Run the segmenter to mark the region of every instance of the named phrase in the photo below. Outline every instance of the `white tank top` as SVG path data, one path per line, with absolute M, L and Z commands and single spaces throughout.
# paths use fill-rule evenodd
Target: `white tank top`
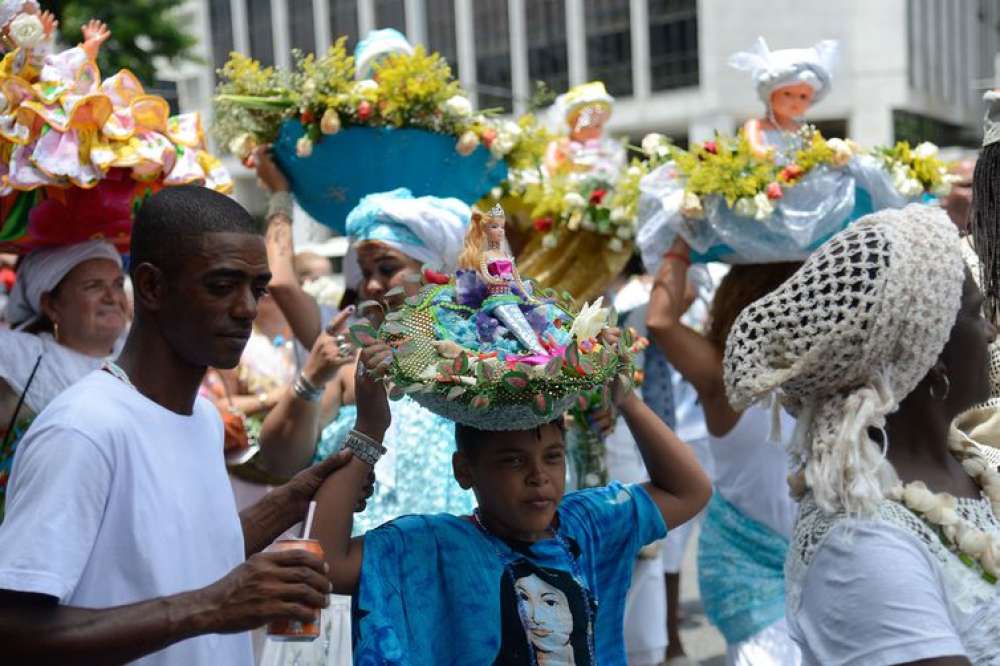
M 745 411 L 735 427 L 724 437 L 718 438 L 710 435 L 709 441 L 715 467 L 715 488 L 722 496 L 747 516 L 765 525 L 786 538 L 790 538 L 798 507 L 790 496 L 787 481 L 789 467 L 786 446 L 795 426 L 795 419 L 781 410 L 781 443 L 770 441 L 771 427 L 771 410 L 765 407 L 753 406 Z

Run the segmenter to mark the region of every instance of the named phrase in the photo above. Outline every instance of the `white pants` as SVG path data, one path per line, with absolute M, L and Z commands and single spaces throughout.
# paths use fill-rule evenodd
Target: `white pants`
M 351 596 L 330 595 L 330 606 L 323 610 L 320 623 L 321 636 L 312 642 L 285 642 L 268 639 L 264 646 L 259 666 L 349 666 L 353 665 L 351 627 Z

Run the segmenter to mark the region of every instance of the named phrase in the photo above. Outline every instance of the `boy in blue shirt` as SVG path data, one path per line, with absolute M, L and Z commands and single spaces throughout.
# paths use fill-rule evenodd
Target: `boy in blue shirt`
M 627 487 L 618 483 L 564 495 L 566 472 L 565 444 L 560 419 L 529 430 L 489 432 L 457 424 L 454 472 L 459 484 L 475 491 L 479 507 L 473 516 L 431 515 L 405 516 L 351 540 L 352 508 L 377 456 L 390 418 L 383 385 L 371 375 L 387 367 L 391 350 L 373 341 L 363 352 L 356 384 L 359 420 L 346 445 L 355 451 L 355 459 L 319 491 L 315 533 L 324 546 L 334 592 L 355 595 L 355 664 L 520 665 L 570 664 L 589 666 L 626 663 L 622 629 L 624 608 L 633 563 L 640 548 L 697 514 L 710 498 L 711 486 L 694 455 L 632 391 L 621 396 L 618 405 L 640 448 L 652 481 Z

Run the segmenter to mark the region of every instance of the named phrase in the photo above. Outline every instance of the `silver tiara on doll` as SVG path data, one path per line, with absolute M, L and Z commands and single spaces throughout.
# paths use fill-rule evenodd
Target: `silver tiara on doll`
M 500 219 L 505 219 L 505 212 L 502 206 L 498 202 L 490 209 L 489 214 L 489 218 Z

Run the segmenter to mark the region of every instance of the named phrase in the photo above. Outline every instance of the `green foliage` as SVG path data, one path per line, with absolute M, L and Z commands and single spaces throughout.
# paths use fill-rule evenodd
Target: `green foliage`
M 179 21 L 174 10 L 183 4 L 183 0 L 41 0 L 42 7 L 53 12 L 59 20 L 59 40 L 67 45 L 74 46 L 82 42 L 81 27 L 93 18 L 105 21 L 112 33 L 110 40 L 104 44 L 99 55 L 98 64 L 104 76 L 109 76 L 124 68 L 133 71 L 146 86 L 151 86 L 156 77 L 154 58 L 161 57 L 172 61 L 183 60 L 198 62 L 192 51 L 198 40 L 186 31 Z

